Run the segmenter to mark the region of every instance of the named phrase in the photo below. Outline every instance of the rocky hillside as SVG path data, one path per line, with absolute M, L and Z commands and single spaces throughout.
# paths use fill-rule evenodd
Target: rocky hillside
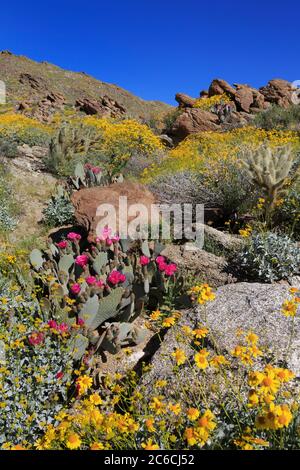
M 7 101 L 25 114 L 46 122 L 51 121 L 52 116 L 57 112 L 66 110 L 70 111 L 74 109 L 89 114 L 95 114 L 113 116 L 127 115 L 140 119 L 149 119 L 152 115 L 170 110 L 171 106 L 158 101 L 146 101 L 115 85 L 102 82 L 82 72 L 71 72 L 46 62 L 36 62 L 25 57 L 15 55 L 8 51 L 2 51 L 0 55 L 0 79 L 6 83 L 7 91 Z

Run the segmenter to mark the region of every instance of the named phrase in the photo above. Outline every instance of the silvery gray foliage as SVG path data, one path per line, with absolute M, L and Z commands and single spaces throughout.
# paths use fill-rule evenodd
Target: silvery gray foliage
M 236 261 L 239 266 L 247 277 L 267 282 L 272 282 L 284 279 L 287 279 L 300 273 L 300 249 L 287 235 L 281 235 L 271 232 L 264 234 L 253 234 L 244 250 L 237 255 Z
M 64 195 L 57 195 L 52 197 L 49 201 L 47 207 L 43 211 L 43 216 L 44 216 L 43 220 L 45 224 L 53 227 L 57 227 L 66 224 L 73 223 L 74 219 L 74 208 L 69 198 Z
M 16 226 L 17 224 L 17 220 L 13 217 L 11 215 L 9 209 L 6 205 L 1 205 L 0 208 L 0 229 L 2 230 L 9 231 L 13 230 Z
M 38 303 L 22 293 L 10 290 L 9 284 L 0 278 L 0 296 L 3 300 L 0 304 L 0 335 L 1 341 L 0 348 L 4 346 L 5 354 L 0 354 L 0 401 L 1 405 L 0 420 L 0 445 L 6 442 L 10 442 L 16 445 L 26 443 L 33 444 L 43 433 L 43 424 L 57 424 L 56 415 L 64 406 L 67 400 L 68 382 L 71 376 L 73 363 L 72 350 L 67 346 L 69 342 L 45 329 L 43 342 L 39 345 L 32 345 L 28 340 L 31 334 L 39 330 L 44 325 L 36 322 L 41 314 Z

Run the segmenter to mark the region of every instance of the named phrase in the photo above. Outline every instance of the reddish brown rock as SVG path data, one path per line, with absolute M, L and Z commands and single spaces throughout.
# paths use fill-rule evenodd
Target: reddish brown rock
M 175 136 L 177 140 L 182 140 L 188 135 L 204 131 L 214 131 L 219 129 L 219 119 L 217 115 L 208 111 L 202 110 L 198 108 L 187 108 L 175 121 L 171 130 L 171 135 Z
M 237 110 L 239 111 L 250 112 L 250 108 L 254 101 L 253 91 L 252 90 L 249 86 L 245 85 L 236 85 L 235 104 L 236 102 Z
M 289 105 L 293 103 L 292 98 L 293 92 L 294 90 L 291 83 L 285 80 L 279 79 L 275 79 L 268 82 L 266 86 L 259 89 L 260 93 L 264 95 L 265 100 L 273 104 L 275 104 L 285 108 L 289 106 Z
M 125 108 L 118 103 L 107 96 L 103 96 L 98 100 L 92 100 L 88 98 L 78 99 L 75 104 L 75 105 L 80 111 L 84 112 L 89 115 L 95 115 L 97 114 L 102 116 L 107 115 L 105 116 L 117 117 L 126 113 Z
M 176 101 L 179 103 L 179 107 L 193 107 L 194 104 L 196 100 L 185 94 L 181 93 L 177 93 L 175 96 Z
M 97 214 L 97 210 L 101 204 L 110 204 L 115 208 L 116 214 L 116 231 L 119 231 L 119 224 L 120 216 L 125 220 L 129 222 L 139 215 L 128 216 L 123 213 L 119 214 L 119 200 L 120 196 L 126 196 L 128 207 L 133 204 L 143 204 L 146 208 L 151 219 L 151 205 L 155 203 L 155 199 L 152 193 L 142 185 L 134 182 L 126 181 L 127 182 L 113 184 L 106 187 L 97 187 L 81 189 L 72 195 L 72 200 L 75 210 L 75 217 L 77 224 L 85 229 L 88 234 L 88 241 L 94 242 L 97 235 L 97 226 L 103 217 Z M 112 218 L 109 219 L 108 225 L 113 228 L 114 222 Z M 142 223 L 148 224 L 147 219 L 142 217 Z
M 216 95 L 221 95 L 225 93 L 233 99 L 236 93 L 236 90 L 224 80 L 220 79 L 214 79 L 211 84 L 208 91 L 209 97 Z

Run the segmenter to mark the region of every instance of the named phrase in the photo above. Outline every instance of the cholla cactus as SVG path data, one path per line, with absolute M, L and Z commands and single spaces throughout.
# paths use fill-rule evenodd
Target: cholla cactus
M 261 188 L 265 193 L 267 198 L 266 209 L 266 220 L 270 217 L 271 212 L 278 196 L 282 191 L 295 162 L 295 157 L 290 146 L 286 146 L 273 149 L 265 145 L 261 145 L 257 150 L 247 150 L 242 161 L 247 170 L 249 175 L 253 182 Z
M 70 161 L 77 154 L 86 154 L 91 148 L 95 146 L 101 135 L 97 135 L 96 131 L 90 127 L 81 125 L 73 127 L 65 123 L 58 132 L 56 136 L 53 137 L 49 145 L 48 166 L 51 170 L 57 171 L 61 162 Z

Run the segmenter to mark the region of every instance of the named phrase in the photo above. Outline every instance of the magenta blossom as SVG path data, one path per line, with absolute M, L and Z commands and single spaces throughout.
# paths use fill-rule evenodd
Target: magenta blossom
M 58 325 L 56 321 L 54 320 L 49 320 L 47 323 L 49 327 L 53 329 L 57 329 Z
M 91 170 L 93 168 L 92 164 L 88 163 L 87 162 L 84 166 L 84 168 L 88 170 L 89 168 Z
M 67 248 L 68 244 L 68 242 L 66 241 L 61 241 L 57 243 L 57 246 L 62 249 L 63 249 Z
M 118 271 L 117 270 L 113 270 L 108 277 L 108 282 L 113 285 L 114 285 L 125 282 L 126 278 L 126 276 Z
M 105 286 L 105 284 L 103 280 L 99 280 L 96 282 L 96 286 L 100 288 L 101 288 Z
M 95 276 L 90 276 L 86 278 L 86 280 L 87 284 L 91 286 L 96 284 L 97 280 Z
M 115 243 L 119 241 L 120 240 L 120 236 L 117 234 L 115 234 L 111 239 L 113 243 Z
M 102 171 L 101 168 L 96 166 L 97 167 L 92 167 L 91 169 L 94 174 L 96 175 L 100 173 Z
M 81 235 L 74 232 L 70 232 L 67 236 L 68 239 L 72 241 L 79 240 L 77 241 L 81 240 Z
M 161 261 L 158 265 L 158 267 L 160 271 L 164 272 L 168 265 L 167 264 L 165 261 Z
M 62 333 L 67 333 L 69 329 L 68 325 L 65 323 L 60 323 L 62 324 L 58 325 L 58 330 Z
M 75 263 L 83 268 L 88 264 L 89 259 L 87 255 L 83 254 L 84 255 L 80 255 L 76 257 L 75 262 Z
M 140 258 L 140 264 L 143 266 L 145 266 L 149 264 L 150 262 L 150 261 L 149 257 L 142 255 Z
M 100 236 L 97 240 L 100 241 L 104 241 L 110 238 L 110 237 L 112 230 L 107 226 L 103 228 Z
M 71 291 L 74 295 L 78 295 L 80 293 L 81 289 L 81 288 L 80 284 L 76 283 L 72 285 L 70 289 Z
M 172 263 L 168 265 L 165 268 L 165 272 L 166 276 L 171 276 L 176 272 L 177 268 L 176 264 Z
M 41 332 L 33 332 L 28 338 L 29 343 L 34 346 L 39 345 L 44 342 L 44 334 Z
M 85 322 L 84 323 L 84 319 L 80 318 L 79 317 L 77 323 L 79 326 L 83 326 Z
M 159 256 L 156 258 L 156 262 L 158 265 L 165 262 L 165 257 L 163 256 Z

